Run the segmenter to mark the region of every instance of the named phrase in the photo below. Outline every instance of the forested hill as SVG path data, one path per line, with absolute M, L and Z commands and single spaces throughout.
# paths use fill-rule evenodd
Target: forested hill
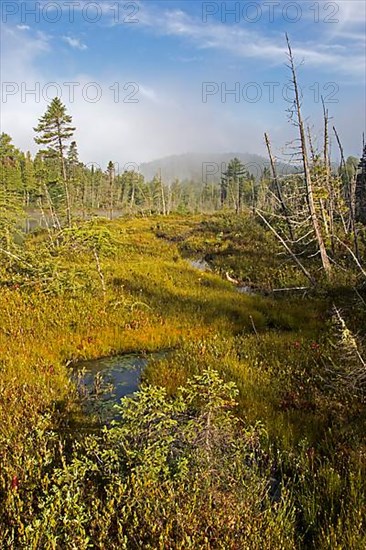
M 161 170 L 162 180 L 169 183 L 177 179 L 181 181 L 187 180 L 192 181 L 205 181 L 205 175 L 210 182 L 219 183 L 222 173 L 226 168 L 230 160 L 236 157 L 245 165 L 249 172 L 259 178 L 264 167 L 269 167 L 269 163 L 267 159 L 259 155 L 246 153 L 231 152 L 229 153 L 189 153 L 178 155 L 172 155 L 146 163 L 141 164 L 140 171 L 146 180 L 150 180 Z M 277 166 L 279 173 L 291 173 L 295 171 L 292 165 L 279 162 Z

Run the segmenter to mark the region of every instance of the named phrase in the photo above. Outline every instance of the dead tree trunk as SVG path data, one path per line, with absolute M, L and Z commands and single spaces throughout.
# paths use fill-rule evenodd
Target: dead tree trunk
M 329 123 L 328 111 L 325 107 L 324 101 L 322 97 L 324 121 L 324 142 L 323 157 L 325 172 L 325 184 L 328 194 L 328 200 L 329 230 L 332 251 L 333 255 L 335 248 L 334 243 L 334 192 L 332 180 L 331 175 L 331 170 L 329 154 L 329 144 L 328 121 Z
M 289 231 L 289 234 L 292 241 L 294 241 L 294 235 L 289 213 L 287 206 L 284 200 L 280 183 L 278 177 L 274 158 L 272 153 L 270 141 L 267 133 L 264 134 L 267 149 L 270 161 L 273 179 L 276 187 L 278 198 L 280 202 L 283 213 L 284 214 Z
M 162 214 L 165 216 L 167 212 L 166 211 L 166 205 L 164 187 L 162 181 L 162 177 L 161 168 L 159 171 L 159 182 L 161 195 L 162 209 Z
M 307 196 L 309 210 L 315 235 L 321 258 L 323 268 L 327 277 L 330 277 L 332 269 L 323 238 L 319 221 L 315 206 L 313 191 L 313 185 L 309 165 L 306 140 L 304 124 L 301 112 L 301 105 L 294 60 L 288 36 L 286 33 L 287 46 L 289 54 L 290 68 L 292 75 L 292 82 L 294 87 L 295 99 L 295 105 L 301 145 L 301 153 L 303 165 Z

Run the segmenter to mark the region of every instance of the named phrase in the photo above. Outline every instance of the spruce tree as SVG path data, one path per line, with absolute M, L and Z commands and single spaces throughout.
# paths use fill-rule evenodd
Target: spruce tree
M 79 156 L 76 141 L 72 141 L 68 150 L 67 157 L 68 176 L 70 180 L 71 179 L 75 176 L 75 172 L 77 168 L 80 165 L 79 160 Z
M 39 136 L 34 139 L 37 144 L 48 146 L 44 153 L 49 157 L 55 158 L 59 161 L 64 187 L 66 203 L 67 219 L 69 226 L 71 225 L 71 208 L 69 191 L 65 155 L 65 150 L 67 142 L 71 139 L 76 128 L 72 126 L 72 117 L 67 114 L 66 108 L 63 104 L 60 99 L 56 97 L 52 101 L 48 107 L 45 114 L 40 118 L 38 126 L 33 129 Z
M 229 163 L 226 171 L 222 173 L 221 182 L 221 203 L 223 208 L 229 194 L 232 196 L 234 202 L 236 213 L 241 212 L 244 187 L 244 182 L 248 175 L 244 166 L 238 158 L 234 158 Z

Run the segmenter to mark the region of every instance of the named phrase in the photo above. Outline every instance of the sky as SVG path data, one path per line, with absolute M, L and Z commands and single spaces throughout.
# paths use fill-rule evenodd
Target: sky
M 33 128 L 53 97 L 59 96 L 72 116 L 81 160 L 105 167 L 110 159 L 123 168 L 127 164 L 137 164 L 170 155 L 191 152 L 210 153 L 243 152 L 265 154 L 263 134 L 268 131 L 275 153 L 281 158 L 292 147 L 297 131 L 289 116 L 292 99 L 287 62 L 285 33 L 289 36 L 298 68 L 298 79 L 301 87 L 303 115 L 313 134 L 314 145 L 322 149 L 322 97 L 341 138 L 346 155 L 360 156 L 365 122 L 365 64 L 366 4 L 363 0 L 313 1 L 288 2 L 281 0 L 246 1 L 120 0 L 40 0 L 36 1 L 1 0 L 1 131 L 10 134 L 17 147 L 36 153 Z M 331 146 L 336 154 L 334 138 Z

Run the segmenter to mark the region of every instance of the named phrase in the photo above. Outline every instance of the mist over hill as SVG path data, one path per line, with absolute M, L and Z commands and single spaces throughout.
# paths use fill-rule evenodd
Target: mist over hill
M 140 164 L 140 171 L 146 180 L 150 180 L 161 171 L 162 180 L 169 183 L 178 178 L 180 181 L 191 180 L 189 181 L 218 183 L 220 181 L 221 173 L 225 170 L 230 160 L 236 157 L 246 166 L 247 170 L 257 178 L 260 178 L 264 168 L 269 168 L 269 162 L 265 157 L 254 154 L 233 152 L 231 153 L 189 153 L 178 155 L 172 155 L 146 163 Z M 296 170 L 293 165 L 279 162 L 277 168 L 280 174 L 292 173 Z

